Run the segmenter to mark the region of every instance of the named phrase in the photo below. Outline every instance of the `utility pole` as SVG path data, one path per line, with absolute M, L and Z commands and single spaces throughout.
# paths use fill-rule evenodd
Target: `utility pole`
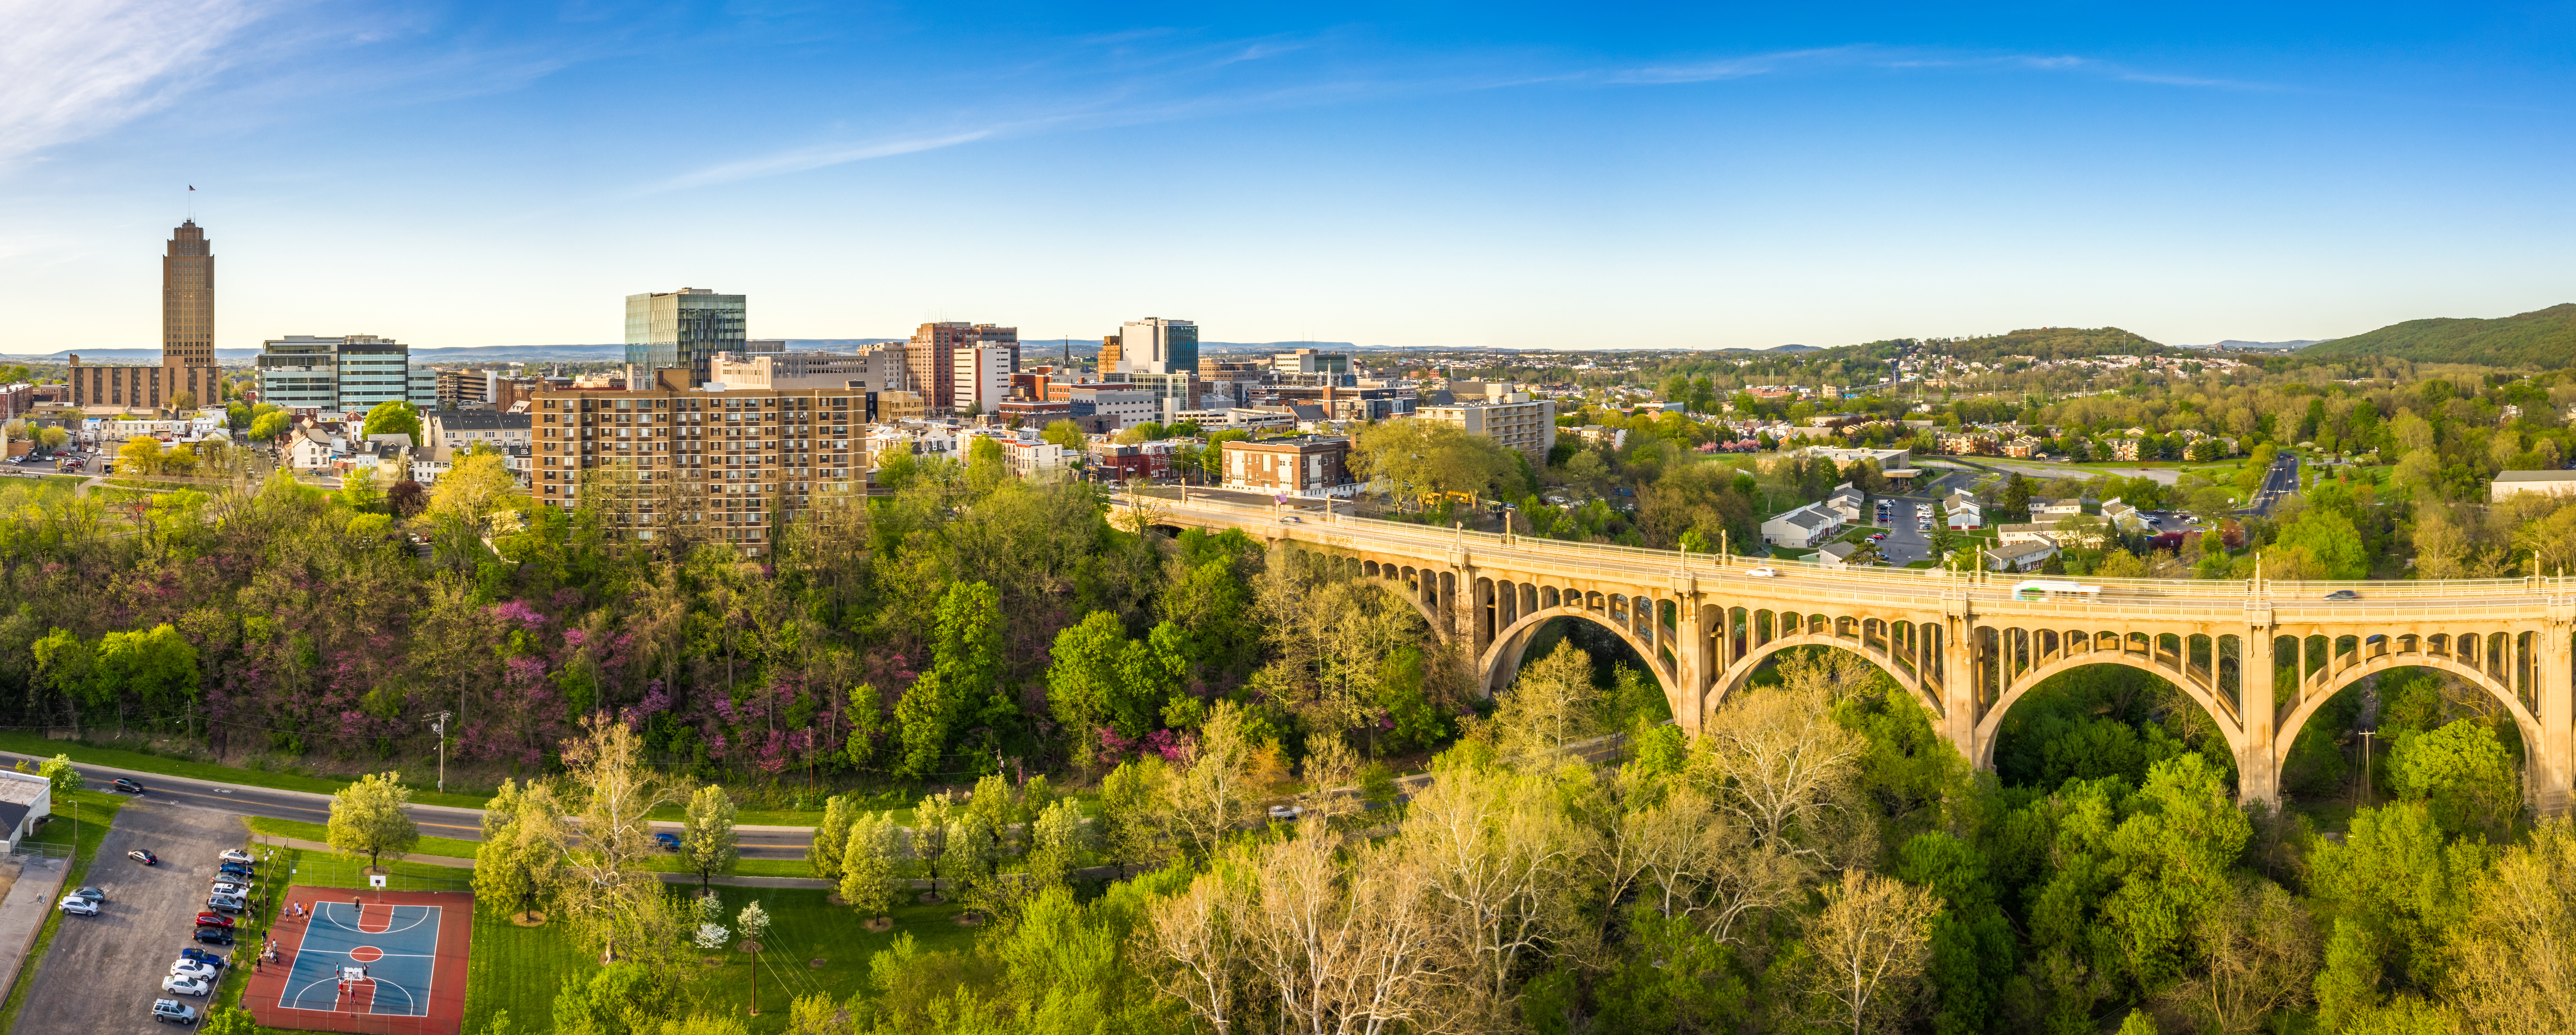
M 2370 803 L 2371 773 L 2371 743 L 2376 731 L 2371 729 L 2359 732 L 2364 741 L 2365 774 L 2361 789 L 2364 807 Z
M 452 716 L 452 712 L 442 711 L 436 721 L 432 724 L 434 732 L 438 735 L 438 769 L 437 788 L 439 792 L 444 793 L 444 768 L 445 726 Z

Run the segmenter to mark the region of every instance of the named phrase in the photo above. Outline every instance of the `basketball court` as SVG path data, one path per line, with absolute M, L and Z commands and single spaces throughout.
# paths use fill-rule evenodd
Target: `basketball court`
M 462 1022 L 473 896 L 459 893 L 362 891 L 298 886 L 289 889 L 286 905 L 307 911 L 302 917 L 283 916 L 270 935 L 278 944 L 278 959 L 260 966 L 242 1000 L 263 1026 L 302 1030 L 457 1035 Z

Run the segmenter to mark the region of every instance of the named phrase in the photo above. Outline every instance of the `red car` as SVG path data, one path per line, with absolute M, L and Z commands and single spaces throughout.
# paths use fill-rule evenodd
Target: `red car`
M 234 927 L 234 921 L 230 918 L 221 914 L 212 912 L 199 912 L 196 917 L 196 924 L 200 927 L 215 927 L 228 929 Z

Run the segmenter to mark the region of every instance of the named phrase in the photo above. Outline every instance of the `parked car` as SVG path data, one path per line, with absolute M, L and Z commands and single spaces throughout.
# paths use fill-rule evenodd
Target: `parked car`
M 222 946 L 230 946 L 234 944 L 234 936 L 228 928 L 200 926 L 194 932 L 193 937 L 195 941 L 204 944 Z
M 230 918 L 218 913 L 202 911 L 196 915 L 196 924 L 201 927 L 218 927 L 228 929 L 234 927 L 234 921 Z
M 173 962 L 170 974 L 209 981 L 216 980 L 220 973 L 217 968 L 198 961 L 182 957 Z
M 227 862 L 221 865 L 218 870 L 218 874 L 239 876 L 246 879 L 255 877 L 255 869 L 248 864 Z
M 220 970 L 229 964 L 222 956 L 190 946 L 181 950 L 180 954 L 183 959 L 202 964 Z
M 198 1019 L 197 1011 L 192 1007 L 170 999 L 155 999 L 151 1009 L 151 1014 L 156 1021 L 164 1023 L 175 1023 L 183 1025 L 194 1025 Z
M 119 792 L 133 794 L 140 794 L 145 792 L 145 788 L 139 782 L 125 778 L 117 778 L 111 781 L 112 788 Z
M 675 834 L 670 832 L 656 832 L 653 838 L 655 844 L 660 848 L 667 851 L 677 852 L 681 846 L 680 838 Z
M 245 850 L 239 849 L 228 849 L 220 855 L 220 861 L 248 864 L 255 862 L 255 858 Z
M 207 908 L 225 914 L 238 914 L 246 908 L 246 900 L 239 896 L 217 894 L 209 896 Z
M 162 991 L 175 994 L 195 996 L 206 996 L 211 990 L 211 985 L 207 982 L 174 974 L 166 977 L 161 986 Z
M 107 897 L 102 889 L 95 886 L 84 886 L 70 893 L 72 896 L 87 899 L 94 902 L 104 902 Z
M 157 864 L 158 860 L 157 856 L 147 850 L 138 849 L 127 852 L 128 858 L 148 866 Z
M 1268 808 L 1269 815 L 1272 820 L 1294 820 L 1302 816 L 1302 807 L 1294 805 L 1275 805 Z
M 216 895 L 242 897 L 251 893 L 251 885 L 246 882 L 238 883 L 223 880 L 219 880 L 211 886 L 211 893 Z
M 60 911 L 66 914 L 90 916 L 98 914 L 100 906 L 98 902 L 73 895 L 64 897 L 59 904 Z

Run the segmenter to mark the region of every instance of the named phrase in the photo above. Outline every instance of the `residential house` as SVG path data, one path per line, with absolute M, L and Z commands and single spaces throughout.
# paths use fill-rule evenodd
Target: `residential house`
M 2034 542 L 2028 541 L 1998 546 L 1984 552 L 1984 559 L 1989 570 L 2012 572 L 2030 572 L 2038 569 L 2059 552 L 2054 543 L 2042 539 Z
M 1837 485 L 1825 501 L 1826 507 L 1843 523 L 1857 523 L 1863 520 L 1867 506 L 1866 494 L 1847 482 Z
M 1982 506 L 1976 498 L 1964 492 L 1954 492 L 1943 504 L 1947 519 L 1947 526 L 1953 529 L 1976 529 L 1982 527 Z
M 1089 467 L 1095 477 L 1120 482 L 1132 479 L 1159 479 L 1171 477 L 1174 473 L 1172 463 L 1177 451 L 1169 448 L 1151 449 L 1147 447 L 1164 446 L 1169 440 L 1132 444 L 1120 444 L 1107 437 L 1098 437 L 1088 441 Z
M 1824 568 L 1837 569 L 1855 566 L 1851 559 L 1865 548 L 1861 545 L 1847 542 L 1834 542 L 1822 547 L 1814 559 Z
M 1977 431 L 1938 435 L 1937 444 L 1941 452 L 1952 455 L 1994 455 L 1997 451 L 1997 440 L 1992 434 Z
M 2141 457 L 2142 438 L 2123 438 L 2109 440 L 2112 459 L 2122 461 L 2138 461 Z
M 2056 539 L 2051 526 L 2037 523 L 2007 523 L 1997 527 L 1998 535 L 1998 545 L 2005 546 L 2039 543 L 2056 544 Z
M 2062 498 L 2060 499 L 2033 499 L 2030 505 L 2030 510 L 2033 520 L 2045 524 L 2052 524 L 2056 519 L 2082 513 L 2083 506 L 2080 498 Z
M 2100 515 L 2111 527 L 2121 533 L 2145 534 L 2155 530 L 2147 520 L 2144 513 L 2116 498 L 2103 501 Z
M 2003 455 L 2013 458 L 2029 459 L 2035 456 L 2045 444 L 2045 440 L 2024 435 L 2013 439 L 2002 447 Z
M 1809 503 L 1778 515 L 1762 523 L 1761 533 L 1765 541 L 1771 545 L 1799 549 L 1806 549 L 1829 541 L 1842 530 L 1843 523 L 1821 503 Z
M 1073 456 L 1057 443 L 1034 439 L 1003 438 L 1001 443 L 1006 464 L 1015 475 L 1026 478 L 1061 474 L 1069 468 Z

